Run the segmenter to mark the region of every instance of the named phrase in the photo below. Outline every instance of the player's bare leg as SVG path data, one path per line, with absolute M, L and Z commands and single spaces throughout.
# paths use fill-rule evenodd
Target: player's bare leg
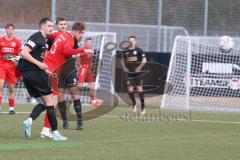
M 135 112 L 137 111 L 136 100 L 134 94 L 133 86 L 128 86 L 128 93 L 130 98 L 132 102 L 132 111 Z
M 14 103 L 15 89 L 15 84 L 8 84 L 8 88 L 9 98 L 9 115 L 15 115 L 14 107 Z
M 1 110 L 2 98 L 3 94 L 1 93 L 3 93 L 4 81 L 3 79 L 0 79 L 0 112 Z
M 77 125 L 76 129 L 78 130 L 82 130 L 83 129 L 82 114 L 82 105 L 80 100 L 80 96 L 78 94 L 78 88 L 75 86 L 70 88 L 69 87 L 69 91 L 74 102 L 73 105 L 74 103 L 74 107 L 77 117 Z
M 136 86 L 137 92 L 138 92 L 141 104 L 141 110 L 140 114 L 143 115 L 145 114 L 145 105 L 144 98 L 143 87 L 141 86 Z

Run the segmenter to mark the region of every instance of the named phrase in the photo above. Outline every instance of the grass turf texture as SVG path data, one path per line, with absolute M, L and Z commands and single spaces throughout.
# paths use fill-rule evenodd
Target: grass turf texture
M 29 114 L 19 114 L 12 116 L 5 114 L 0 114 L 0 160 L 38 160 L 42 159 L 61 160 L 101 160 L 99 159 L 108 160 L 160 160 L 158 159 L 171 160 L 181 159 L 188 160 L 215 160 L 240 159 L 240 124 L 236 123 L 225 123 L 228 122 L 240 122 L 240 113 L 225 113 L 203 112 L 192 112 L 192 121 L 161 121 L 157 120 L 153 121 L 147 120 L 143 121 L 131 120 L 127 120 L 120 117 L 126 113 L 131 114 L 130 108 L 116 108 L 111 112 L 99 118 L 84 122 L 84 131 L 78 131 L 74 130 L 76 123 L 71 121 L 70 126 L 70 130 L 60 130 L 63 135 L 67 136 L 69 140 L 65 142 L 54 142 L 49 139 L 41 139 L 39 135 L 41 131 L 43 116 L 36 120 L 32 127 L 32 138 L 30 141 L 23 138 L 22 122 Z M 16 105 L 16 111 L 31 111 L 33 105 Z M 146 113 L 157 113 L 158 109 L 148 109 Z M 3 111 L 7 111 L 7 107 L 3 105 Z M 194 120 L 205 120 L 199 122 Z

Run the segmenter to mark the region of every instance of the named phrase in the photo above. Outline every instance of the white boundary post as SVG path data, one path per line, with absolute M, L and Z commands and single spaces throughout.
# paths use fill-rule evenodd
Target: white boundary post
M 192 45 L 191 38 L 188 37 L 188 44 L 187 59 L 187 68 L 186 83 L 186 109 L 190 109 L 190 83 L 191 67 L 191 59 L 192 58 L 191 54 L 192 56 L 191 52 L 192 48 L 191 43 Z
M 162 102 L 160 106 L 160 109 L 166 108 L 165 106 L 166 94 L 168 93 L 166 93 L 168 89 L 168 86 L 166 85 L 169 81 L 171 72 L 170 72 L 172 68 L 174 61 L 176 53 L 176 48 L 178 39 L 184 36 L 177 36 L 174 41 L 174 44 L 173 49 L 171 54 L 171 58 L 170 59 L 168 71 L 167 75 L 166 82 L 164 90 Z

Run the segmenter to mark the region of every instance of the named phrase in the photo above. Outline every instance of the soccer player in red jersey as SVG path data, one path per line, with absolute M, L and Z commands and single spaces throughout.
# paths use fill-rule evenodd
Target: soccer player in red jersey
M 68 61 L 69 57 L 70 56 L 79 54 L 84 55 L 88 55 L 93 53 L 93 49 L 88 49 L 82 48 L 74 49 L 74 40 L 78 41 L 78 43 L 81 39 L 84 33 L 85 28 L 85 24 L 80 22 L 76 22 L 72 27 L 72 31 L 71 33 L 65 32 L 61 32 L 55 39 L 50 50 L 47 53 L 44 58 L 44 61 L 48 66 L 49 73 L 55 74 L 59 74 L 59 68 L 60 68 Z M 77 127 L 81 128 L 82 124 L 81 111 L 81 104 L 79 96 L 76 94 L 76 96 L 78 96 L 74 101 L 74 108 L 77 114 L 77 119 L 78 119 L 77 123 Z M 55 83 L 54 81 L 51 82 L 53 87 L 54 86 L 61 81 L 61 77 L 60 79 L 55 79 Z M 56 88 L 52 89 L 55 90 L 59 90 Z
M 13 61 L 10 60 L 4 57 L 11 56 L 18 56 L 20 52 L 21 44 L 21 42 L 16 38 L 15 37 L 15 28 L 14 24 L 10 23 L 7 23 L 5 27 L 6 31 L 6 35 L 2 37 L 0 37 L 0 104 L 1 106 L 3 90 L 4 85 L 5 81 L 8 85 L 9 99 L 9 115 L 15 115 L 14 106 L 14 90 L 16 82 L 16 78 L 15 74 L 16 70 L 16 66 Z
M 61 17 L 57 17 L 56 22 L 57 28 L 57 32 L 51 33 L 53 34 L 48 35 L 48 38 L 47 43 L 49 47 L 49 49 L 51 48 L 54 41 L 58 35 L 64 32 L 67 32 L 67 22 L 65 18 Z M 41 137 L 43 138 L 47 137 L 52 138 L 52 133 L 50 131 L 50 122 L 49 122 L 47 114 L 45 114 L 44 122 L 42 131 L 41 132 Z M 53 91 L 53 95 L 55 103 L 57 104 L 57 101 L 59 101 L 58 96 L 58 89 L 57 82 L 55 81 L 54 83 L 57 83 L 55 84 L 54 85 L 54 89 L 51 91 Z M 54 79 L 52 78 L 50 78 L 50 81 Z M 56 108 L 56 105 L 55 106 Z
M 95 107 L 99 107 L 102 103 L 95 100 L 94 95 L 94 77 L 91 68 L 92 59 L 92 55 L 81 55 L 80 58 L 80 63 L 78 75 L 78 84 L 79 88 L 81 88 L 83 87 L 85 82 L 88 82 L 90 86 L 90 97 L 91 105 Z M 85 43 L 83 48 L 92 49 L 93 45 L 93 41 L 91 37 L 87 37 L 89 38 L 86 38 Z

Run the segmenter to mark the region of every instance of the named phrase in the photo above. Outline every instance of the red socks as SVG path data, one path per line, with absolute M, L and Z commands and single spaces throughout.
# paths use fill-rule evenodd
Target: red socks
M 44 127 L 49 128 L 50 128 L 50 124 L 47 113 L 46 112 L 44 119 Z

